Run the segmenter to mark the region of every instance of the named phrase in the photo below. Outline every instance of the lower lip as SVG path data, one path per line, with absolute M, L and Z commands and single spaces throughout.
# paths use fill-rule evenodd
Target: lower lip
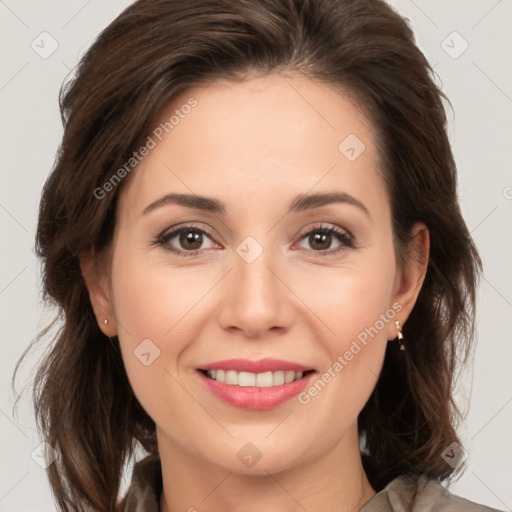
M 290 399 L 299 394 L 307 385 L 314 372 L 309 373 L 302 378 L 287 384 L 261 388 L 253 386 L 246 387 L 222 383 L 205 376 L 202 372 L 198 371 L 198 373 L 209 390 L 216 396 L 227 403 L 238 408 L 249 410 L 261 411 L 273 409 Z

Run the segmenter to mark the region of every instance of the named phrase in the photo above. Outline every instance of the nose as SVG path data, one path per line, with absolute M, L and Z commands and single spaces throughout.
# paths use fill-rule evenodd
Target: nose
M 284 332 L 291 328 L 294 309 L 290 292 L 284 282 L 280 267 L 271 253 L 271 249 L 265 249 L 255 260 L 245 259 L 234 252 L 234 267 L 227 277 L 224 287 L 222 304 L 219 319 L 222 328 L 233 332 L 240 331 L 247 338 L 262 338 L 268 336 L 267 331 Z

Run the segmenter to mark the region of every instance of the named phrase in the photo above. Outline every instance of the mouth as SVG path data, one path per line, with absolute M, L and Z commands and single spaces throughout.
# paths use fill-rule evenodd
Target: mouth
M 313 369 L 304 371 L 283 370 L 271 371 L 256 373 L 242 371 L 218 369 L 197 369 L 207 378 L 225 384 L 233 386 L 246 387 L 266 388 L 275 386 L 279 386 L 291 383 L 303 379 L 308 375 L 315 372 Z
M 288 361 L 267 358 L 257 361 L 245 359 L 231 359 L 203 365 L 197 369 L 197 374 L 205 387 L 213 396 L 231 406 L 241 409 L 256 411 L 267 411 L 273 409 L 290 400 L 304 390 L 310 383 L 316 370 L 310 367 Z

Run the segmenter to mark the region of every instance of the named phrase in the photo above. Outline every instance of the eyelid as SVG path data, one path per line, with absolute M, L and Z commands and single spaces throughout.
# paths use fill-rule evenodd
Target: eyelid
M 312 225 L 308 225 L 300 230 L 298 235 L 301 239 L 305 235 L 310 233 L 312 231 L 322 231 L 320 230 L 329 231 L 333 231 L 341 235 L 345 235 L 350 239 L 354 240 L 355 238 L 349 230 L 333 224 L 322 222 L 317 222 Z
M 206 226 L 188 222 L 183 222 L 185 223 L 173 225 L 172 227 L 167 228 L 156 237 L 159 239 L 178 232 L 181 230 L 189 229 L 191 230 L 195 229 L 199 231 L 205 232 L 210 238 L 215 238 L 216 235 L 212 229 Z

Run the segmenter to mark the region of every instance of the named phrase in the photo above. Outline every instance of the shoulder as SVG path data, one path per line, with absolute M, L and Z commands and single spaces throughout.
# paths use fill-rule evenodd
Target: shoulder
M 453 494 L 439 482 L 428 478 L 424 475 L 418 476 L 402 475 L 389 483 L 383 490 L 378 493 L 361 508 L 360 512 L 416 512 L 500 512 L 499 510 L 482 505 Z
M 124 497 L 117 505 L 116 512 L 159 512 L 159 504 L 162 487 L 162 477 L 160 459 L 159 455 L 149 455 L 135 464 L 133 470 L 130 485 Z

